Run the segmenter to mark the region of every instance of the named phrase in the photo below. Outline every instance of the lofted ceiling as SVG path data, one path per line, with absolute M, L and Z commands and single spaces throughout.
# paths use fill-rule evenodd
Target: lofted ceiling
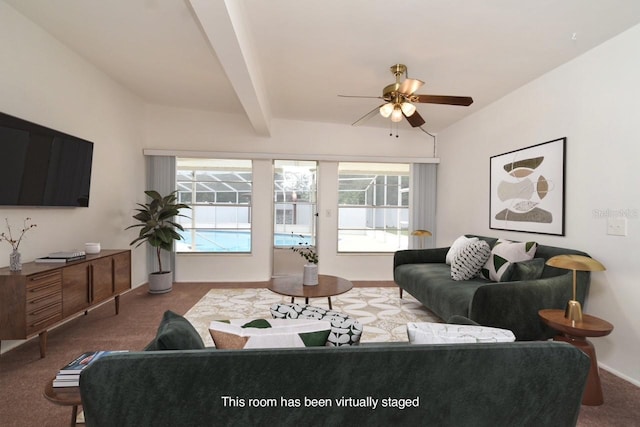
M 395 81 L 388 68 L 397 62 L 408 65 L 408 76 L 427 82 L 417 93 L 474 97 L 471 107 L 419 104 L 417 109 L 426 121 L 424 128 L 435 133 L 640 22 L 640 0 L 348 0 L 2 0 L 148 103 L 245 115 L 259 135 L 269 135 L 272 118 L 333 123 L 349 125 L 381 103 L 380 99 L 342 98 L 337 94 L 381 96 L 383 87 Z M 388 127 L 390 121 L 376 114 L 362 126 Z

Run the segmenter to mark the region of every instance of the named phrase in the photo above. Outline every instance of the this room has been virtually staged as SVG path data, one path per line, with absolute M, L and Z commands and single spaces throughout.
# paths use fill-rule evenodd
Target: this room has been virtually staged
M 640 61 L 640 3 L 634 0 L 473 1 L 316 1 L 198 0 L 105 2 L 96 0 L 0 0 L 0 405 L 1 426 L 392 426 L 639 426 L 640 382 L 637 248 L 640 244 L 639 139 Z

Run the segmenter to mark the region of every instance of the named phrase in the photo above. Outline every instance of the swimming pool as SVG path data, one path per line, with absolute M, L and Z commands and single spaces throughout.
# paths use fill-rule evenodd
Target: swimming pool
M 251 252 L 251 232 L 240 230 L 196 230 L 193 234 L 191 229 L 183 232 L 178 231 L 182 235 L 183 240 L 177 242 L 177 252 Z M 274 246 L 295 246 L 300 243 L 307 244 L 314 242 L 308 235 L 302 238 L 298 235 L 282 233 L 276 233 L 274 236 Z M 195 233 L 195 248 L 192 237 Z

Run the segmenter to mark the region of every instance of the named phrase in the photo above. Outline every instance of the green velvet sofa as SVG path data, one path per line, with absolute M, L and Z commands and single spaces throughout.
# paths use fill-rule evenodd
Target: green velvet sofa
M 405 343 L 380 343 L 346 347 L 319 347 L 276 349 L 214 350 L 176 350 L 118 353 L 100 358 L 81 373 L 80 387 L 86 426 L 243 426 L 273 425 L 278 426 L 312 425 L 317 426 L 419 426 L 575 426 L 590 364 L 586 354 L 565 342 L 530 342 L 417 345 Z
M 394 281 L 400 288 L 400 298 L 404 289 L 417 299 L 427 308 L 446 322 L 453 316 L 462 316 L 482 325 L 512 330 L 517 340 L 537 340 L 552 338 L 556 333 L 541 322 L 537 314 L 540 309 L 564 309 L 567 303 L 572 297 L 572 271 L 552 267 L 545 265 L 540 278 L 533 280 L 525 280 L 505 282 L 492 282 L 479 277 L 461 281 L 456 281 L 451 278 L 451 267 L 444 262 L 449 246 L 440 248 L 396 251 L 394 258 Z M 589 255 L 580 251 L 542 245 L 538 245 L 534 258 L 543 258 L 545 261 L 554 256 L 564 254 Z M 590 274 L 586 272 L 577 272 L 577 300 L 584 305 L 590 282 Z M 466 235 L 484 240 L 492 247 L 497 239 L 483 236 Z

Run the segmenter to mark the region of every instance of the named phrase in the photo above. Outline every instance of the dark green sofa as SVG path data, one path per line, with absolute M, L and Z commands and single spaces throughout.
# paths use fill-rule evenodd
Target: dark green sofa
M 285 426 L 419 426 L 575 426 L 590 363 L 586 354 L 566 343 L 548 341 L 502 343 L 419 345 L 382 343 L 348 347 L 321 347 L 251 350 L 175 350 L 121 353 L 102 357 L 82 372 L 79 383 L 87 426 L 255 426 L 262 425 Z M 369 406 L 357 407 L 361 402 Z
M 462 281 L 454 281 L 451 277 L 450 266 L 444 262 L 449 247 L 432 249 L 396 251 L 394 259 L 394 281 L 400 288 L 400 297 L 404 289 L 417 299 L 428 309 L 445 321 L 454 316 L 462 316 L 482 325 L 512 330 L 517 340 L 535 340 L 551 338 L 556 333 L 541 322 L 537 314 L 540 309 L 564 309 L 568 300 L 572 299 L 572 271 L 545 266 L 541 278 L 534 280 L 526 280 L 515 282 L 493 282 L 479 278 Z M 589 255 L 580 251 L 542 245 L 538 245 L 535 257 L 547 259 L 562 254 L 570 254 Z M 589 272 L 577 272 L 577 300 L 584 304 L 589 289 L 590 277 Z M 467 235 L 467 237 L 477 237 L 488 242 L 491 247 L 497 239 L 483 236 Z

